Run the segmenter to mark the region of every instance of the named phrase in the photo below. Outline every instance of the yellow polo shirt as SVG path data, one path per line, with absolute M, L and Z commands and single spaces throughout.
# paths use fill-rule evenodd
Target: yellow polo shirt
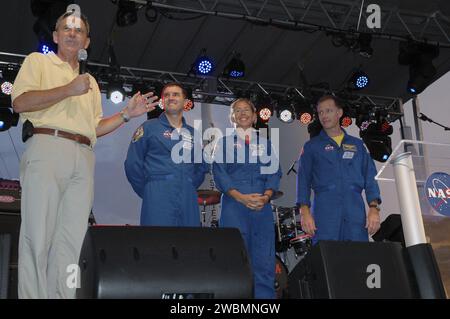
M 101 95 L 97 82 L 90 74 L 89 76 L 92 89 L 82 95 L 69 97 L 43 110 L 32 112 L 24 112 L 19 115 L 23 122 L 28 119 L 33 123 L 34 127 L 45 127 L 63 130 L 68 132 L 81 134 L 87 137 L 91 140 L 93 146 L 96 141 L 96 134 L 95 130 L 103 116 L 102 112 Z M 69 83 L 78 76 L 79 72 L 78 68 L 73 70 L 69 63 L 62 61 L 55 53 L 50 53 L 46 55 L 39 53 L 32 53 L 26 57 L 22 65 L 14 82 L 12 94 L 12 101 L 25 92 L 51 89 L 65 85 Z

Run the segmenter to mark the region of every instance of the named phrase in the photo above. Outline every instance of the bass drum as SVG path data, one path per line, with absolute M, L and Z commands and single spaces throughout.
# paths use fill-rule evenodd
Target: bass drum
M 275 291 L 276 299 L 283 299 L 287 294 L 288 274 L 288 270 L 287 268 L 279 256 L 276 256 L 275 269 Z

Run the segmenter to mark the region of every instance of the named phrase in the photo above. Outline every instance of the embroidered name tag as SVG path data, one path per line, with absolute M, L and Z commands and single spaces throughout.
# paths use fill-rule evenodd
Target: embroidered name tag
M 345 159 L 352 159 L 355 153 L 354 152 L 350 152 L 346 151 L 346 153 L 345 151 L 342 158 Z
M 252 152 L 252 156 L 260 156 L 260 157 L 264 154 L 265 148 L 266 147 L 262 144 L 250 144 L 250 148 Z
M 356 145 L 348 144 L 342 144 L 343 150 L 346 151 L 356 152 L 357 150 L 357 149 Z

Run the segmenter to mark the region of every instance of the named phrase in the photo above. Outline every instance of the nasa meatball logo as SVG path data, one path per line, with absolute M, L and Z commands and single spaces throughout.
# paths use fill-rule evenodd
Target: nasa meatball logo
M 436 212 L 443 215 L 450 216 L 450 175 L 441 172 L 437 172 L 429 176 L 426 182 L 425 188 L 426 196 L 430 205 L 431 205 Z

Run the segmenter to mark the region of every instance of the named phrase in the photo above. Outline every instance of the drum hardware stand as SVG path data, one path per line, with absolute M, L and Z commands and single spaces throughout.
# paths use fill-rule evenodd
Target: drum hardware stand
M 218 228 L 219 224 L 218 223 L 218 219 L 217 219 L 215 206 L 214 205 L 211 211 L 211 227 L 214 228 Z
M 206 200 L 203 201 L 203 202 L 201 214 L 202 217 L 202 221 L 201 226 L 204 227 L 205 227 L 206 223 Z

